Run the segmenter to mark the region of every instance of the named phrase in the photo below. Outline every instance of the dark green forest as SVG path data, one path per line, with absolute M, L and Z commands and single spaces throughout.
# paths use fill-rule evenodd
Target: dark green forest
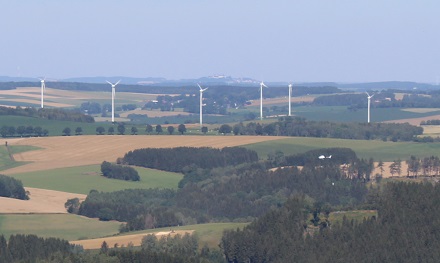
M 218 149 L 207 147 L 178 147 L 174 148 L 151 148 L 139 149 L 128 152 L 122 159 L 118 160 L 119 163 L 175 172 L 182 172 L 185 166 L 194 165 L 201 168 L 213 168 L 223 166 L 237 165 L 244 163 L 250 163 L 258 161 L 258 156 L 256 152 L 242 147 L 226 147 L 222 149 Z
M 283 136 L 313 137 L 351 139 L 366 140 L 370 140 L 374 139 L 388 141 L 410 141 L 414 140 L 416 136 L 423 134 L 423 128 L 406 123 L 402 124 L 394 123 L 339 123 L 324 121 L 309 121 L 303 118 L 295 117 L 281 117 L 279 121 L 267 124 L 263 124 L 252 122 L 245 124 L 241 123 L 233 125 L 233 133 L 237 135 L 260 135 Z
M 440 257 L 440 238 L 439 211 L 440 186 L 431 184 L 403 183 L 389 183 L 380 192 L 377 204 L 378 210 L 378 216 L 358 222 L 344 219 L 342 223 L 328 226 L 322 226 L 319 231 L 311 235 L 307 231 L 307 211 L 304 207 L 304 198 L 299 196 L 289 200 L 282 208 L 271 211 L 251 224 L 243 230 L 227 231 L 223 235 L 221 246 L 225 253 L 228 262 L 437 262 Z
M 103 176 L 112 179 L 126 180 L 135 181 L 139 181 L 140 177 L 137 171 L 133 168 L 128 166 L 116 165 L 109 162 L 104 161 L 101 165 L 101 172 Z

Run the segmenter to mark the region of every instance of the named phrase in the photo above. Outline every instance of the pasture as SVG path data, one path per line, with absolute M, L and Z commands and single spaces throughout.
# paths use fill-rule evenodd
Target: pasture
M 139 246 L 143 237 L 149 234 L 155 234 L 159 238 L 163 235 L 174 234 L 195 233 L 199 238 L 199 245 L 201 249 L 206 243 L 209 248 L 218 248 L 222 235 L 224 230 L 242 228 L 249 223 L 210 223 L 208 224 L 202 224 L 173 227 L 171 229 L 176 233 L 171 233 L 170 228 L 160 228 L 140 231 L 135 231 L 115 236 L 88 240 L 81 240 L 70 242 L 74 244 L 81 244 L 87 249 L 97 249 L 101 247 L 103 241 L 106 241 L 111 248 L 116 243 L 120 246 L 122 245 L 127 246 L 128 242 L 132 242 L 134 246 Z
M 26 187 L 30 187 L 54 190 L 72 193 L 88 194 L 92 189 L 100 191 L 107 192 L 129 189 L 166 188 L 177 189 L 178 182 L 181 180 L 182 176 L 181 174 L 138 167 L 134 167 L 138 172 L 141 179 L 137 182 L 113 179 L 109 179 L 101 176 L 100 165 L 83 166 L 64 168 L 15 174 L 9 175 L 15 178 L 21 180 Z
M 70 214 L 25 214 L 21 215 L 15 214 L 0 214 L 0 235 L 4 235 L 8 238 L 12 234 L 34 234 L 43 237 L 55 237 L 70 240 L 86 239 L 112 235 L 117 234 L 121 223 L 109 221 L 106 222 Z
M 419 157 L 433 156 L 438 156 L 440 149 L 440 143 L 426 143 L 404 142 L 386 142 L 375 140 L 354 140 L 342 139 L 320 138 L 298 137 L 290 137 L 272 141 L 255 143 L 246 145 L 245 147 L 256 151 L 259 155 L 259 157 L 265 159 L 269 153 L 273 153 L 277 151 L 281 151 L 286 155 L 290 155 L 305 152 L 313 149 L 339 147 L 350 148 L 354 150 L 359 158 L 372 158 L 377 161 L 379 160 L 386 161 L 393 161 L 399 158 L 404 161 L 412 155 Z

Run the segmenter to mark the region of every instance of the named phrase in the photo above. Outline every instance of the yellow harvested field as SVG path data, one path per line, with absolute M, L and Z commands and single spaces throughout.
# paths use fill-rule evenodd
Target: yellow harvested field
M 426 113 L 438 111 L 440 110 L 440 108 L 408 108 L 406 109 L 402 109 L 402 111 L 412 112 L 417 113 Z
M 141 246 L 142 238 L 149 234 L 135 234 L 137 235 L 132 235 L 116 236 L 101 238 L 85 240 L 71 241 L 70 244 L 82 245 L 84 249 L 99 249 L 104 241 L 107 243 L 108 247 L 113 248 L 116 243 L 119 247 L 123 246 L 127 247 L 130 243 L 134 246 Z M 178 234 L 183 236 L 186 233 L 191 234 L 195 231 L 191 230 L 177 230 L 173 231 L 159 232 L 153 233 L 159 238 L 162 236 L 167 236 L 169 235 L 174 236 Z
M 420 125 L 421 121 L 434 120 L 440 119 L 440 115 L 436 115 L 432 116 L 416 118 L 404 119 L 394 120 L 384 121 L 384 123 L 408 123 L 412 125 L 416 125 L 416 126 Z
M 424 133 L 422 134 L 431 135 L 437 135 L 437 137 L 440 133 L 440 125 L 426 125 L 422 126 L 424 130 Z
M 69 199 L 78 198 L 82 201 L 86 198 L 86 195 L 80 194 L 63 192 L 57 191 L 26 187 L 25 189 L 29 192 L 30 200 L 21 200 L 10 198 L 0 197 L 0 213 L 5 214 L 9 213 L 18 214 L 26 214 L 31 213 L 48 214 L 46 213 L 52 214 L 67 213 L 67 212 L 64 206 L 65 202 Z
M 41 101 L 40 100 L 24 99 L 9 99 L 9 101 L 18 102 L 27 103 L 31 104 L 40 105 L 41 103 Z M 60 103 L 45 101 L 44 104 L 45 106 L 58 107 L 71 107 L 75 105 Z
M 394 176 L 391 175 L 389 167 L 392 163 L 393 162 L 382 162 L 384 163 L 383 167 L 384 171 L 382 175 L 383 175 L 383 178 L 386 178 L 399 177 L 396 173 Z M 402 161 L 401 164 L 401 173 L 400 177 L 405 177 L 406 177 L 407 171 L 407 165 L 405 161 Z M 374 169 L 372 174 L 372 178 L 374 178 L 376 174 L 380 174 L 381 173 L 379 168 L 377 168 L 378 162 L 375 162 L 374 165 L 375 169 Z
M 58 168 L 79 166 L 95 164 L 101 164 L 104 160 L 111 161 L 115 161 L 118 157 L 122 157 L 129 151 L 141 148 L 167 148 L 183 146 L 196 147 L 201 147 L 205 146 L 210 147 L 219 148 L 243 145 L 265 141 L 278 140 L 286 137 L 266 136 L 191 136 L 187 135 L 183 136 L 153 135 L 139 135 L 135 136 L 131 135 L 92 135 L 88 136 L 71 136 L 22 138 L 8 140 L 8 144 L 13 145 L 27 145 L 36 146 L 42 148 L 41 150 L 29 151 L 13 155 L 16 161 L 30 162 L 32 163 L 2 171 L 3 174 L 11 174 L 45 170 Z M 0 143 L 5 142 L 2 139 Z

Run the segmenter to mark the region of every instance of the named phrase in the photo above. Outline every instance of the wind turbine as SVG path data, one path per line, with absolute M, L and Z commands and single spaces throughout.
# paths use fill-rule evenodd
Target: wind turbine
M 41 108 L 44 108 L 44 98 L 45 82 L 45 78 L 41 79 L 42 78 L 39 78 L 41 82 Z
M 264 87 L 268 88 L 267 87 L 264 83 L 265 82 L 261 81 L 260 86 L 260 120 L 264 119 L 263 118 L 263 87 Z
M 116 85 L 118 85 L 120 81 L 120 80 L 114 84 L 108 81 L 106 82 L 109 83 L 111 85 L 112 89 L 112 123 L 114 123 L 114 105 L 115 93 L 115 89 Z
M 292 89 L 292 85 L 291 83 L 288 85 L 289 89 L 289 104 L 288 111 L 289 109 L 288 116 L 291 116 L 291 97 Z
M 199 84 L 197 84 L 200 90 L 200 127 L 202 128 L 203 119 L 202 116 L 203 98 L 203 92 L 207 90 L 208 88 L 203 89 Z
M 370 123 L 370 104 L 371 98 L 375 95 L 373 94 L 372 93 L 371 97 L 367 91 L 366 93 L 368 97 L 368 107 L 367 105 L 368 109 L 368 123 Z

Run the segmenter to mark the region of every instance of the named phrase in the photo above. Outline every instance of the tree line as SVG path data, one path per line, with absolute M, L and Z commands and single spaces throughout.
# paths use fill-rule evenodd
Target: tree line
M 95 119 L 91 116 L 83 114 L 76 110 L 69 110 L 57 108 L 39 108 L 29 107 L 23 108 L 19 106 L 15 108 L 0 106 L 0 115 L 7 115 L 20 116 L 31 117 L 42 118 L 50 120 L 69 121 L 93 123 Z
M 5 138 L 6 137 L 12 137 L 17 136 L 21 137 L 25 136 L 29 137 L 34 136 L 42 137 L 40 136 L 48 136 L 49 132 L 47 129 L 43 129 L 43 128 L 39 126 L 35 126 L 35 127 L 31 125 L 26 126 L 22 125 L 18 126 L 19 127 L 3 125 L 0 129 L 0 135 Z
M 30 198 L 25 190 L 21 181 L 9 176 L 3 175 L 0 174 L 0 196 L 24 200 L 28 200 Z
M 0 237 L 0 262 L 56 262 L 55 258 L 62 260 L 57 262 L 64 262 L 63 259 L 67 259 L 72 255 L 82 250 L 82 248 L 78 246 L 70 245 L 68 241 L 55 238 L 42 238 L 35 235 L 24 235 L 18 234 L 16 235 L 11 235 L 8 241 L 2 234 Z
M 360 221 L 349 221 L 345 217 L 341 223 L 332 224 L 331 227 L 321 227 L 319 231 L 311 235 L 307 231 L 307 216 L 304 197 L 298 196 L 291 199 L 281 208 L 272 210 L 242 230 L 236 230 L 226 231 L 222 237 L 221 246 L 228 262 L 436 262 L 440 256 L 439 250 L 440 242 L 439 226 L 436 220 L 440 215 L 439 204 L 436 200 L 440 197 L 440 186 L 431 184 L 401 183 L 388 183 L 380 193 L 377 200 L 378 216 Z
M 417 135 L 423 134 L 423 128 L 411 125 L 407 123 L 402 124 L 394 123 L 339 123 L 324 121 L 307 121 L 306 119 L 297 117 L 282 117 L 276 122 L 266 124 L 251 122 L 246 124 L 240 123 L 233 126 L 232 130 L 235 135 L 260 135 L 283 136 L 315 137 L 328 138 L 354 139 L 363 140 L 371 140 L 376 139 L 386 141 L 411 141 L 415 139 Z

